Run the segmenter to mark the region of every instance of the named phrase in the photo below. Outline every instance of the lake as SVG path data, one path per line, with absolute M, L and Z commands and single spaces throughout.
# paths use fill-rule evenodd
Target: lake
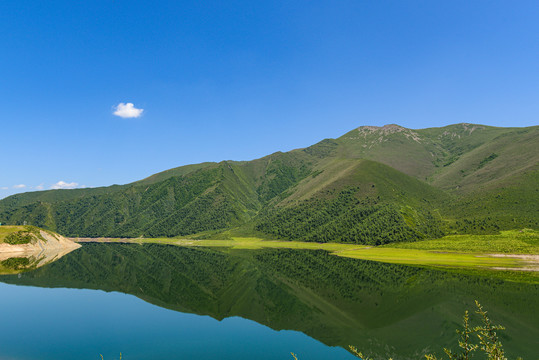
M 350 344 L 377 358 L 417 359 L 430 352 L 440 354 L 443 347 L 454 346 L 465 309 L 473 310 L 476 299 L 484 305 L 493 321 L 507 327 L 501 337 L 509 357 L 521 356 L 525 359 L 535 359 L 539 349 L 539 285 L 502 280 L 480 273 L 470 274 L 342 258 L 321 251 L 273 249 L 249 250 L 190 248 L 152 244 L 89 244 L 48 265 L 22 274 L 0 276 L 0 314 L 2 330 L 0 338 L 0 359 L 101 359 L 118 359 L 121 351 L 124 359 L 292 359 L 290 352 L 296 353 L 300 359 L 355 359 L 346 349 Z

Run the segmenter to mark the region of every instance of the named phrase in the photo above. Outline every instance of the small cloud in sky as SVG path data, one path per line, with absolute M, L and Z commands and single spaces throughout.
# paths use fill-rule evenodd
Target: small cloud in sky
M 34 189 L 39 190 L 43 190 L 44 188 L 43 184 L 41 184 L 36 186 L 35 185 Z
M 119 103 L 115 108 L 114 115 L 124 118 L 137 118 L 141 116 L 144 110 L 144 109 L 136 109 L 133 103 Z
M 77 187 L 78 185 L 78 183 L 74 182 L 69 183 L 62 181 L 58 181 L 58 182 L 54 184 L 49 188 L 54 189 L 73 189 Z
M 0 187 L 1 190 L 7 190 L 10 188 L 6 187 Z
M 24 184 L 16 184 L 18 185 L 14 185 L 13 188 L 15 189 L 19 189 L 26 188 L 26 185 Z

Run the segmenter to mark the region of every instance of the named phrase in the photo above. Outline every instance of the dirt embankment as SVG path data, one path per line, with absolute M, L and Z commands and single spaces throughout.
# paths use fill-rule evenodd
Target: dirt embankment
M 9 228 L 7 226 L 0 230 L 3 236 L 0 243 L 0 274 L 13 274 L 37 268 L 46 265 L 79 248 L 82 246 L 58 234 L 46 231 L 33 227 L 20 227 L 13 226 Z
M 526 271 L 530 271 L 539 272 L 539 255 L 514 254 L 488 254 L 489 256 L 496 257 L 501 257 L 518 259 L 523 261 L 524 264 L 525 265 L 517 268 L 512 268 L 496 267 L 492 269 L 499 270 L 507 270 Z
M 41 230 L 39 230 L 41 237 L 35 236 L 29 243 L 23 244 L 14 244 L 0 243 L 0 260 L 9 258 L 16 254 L 31 254 L 52 251 L 58 252 L 60 250 L 67 250 L 69 252 L 82 246 L 58 234 L 51 233 Z

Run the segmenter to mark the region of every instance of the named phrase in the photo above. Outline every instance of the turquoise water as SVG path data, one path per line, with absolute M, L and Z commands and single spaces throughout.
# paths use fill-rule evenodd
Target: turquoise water
M 125 359 L 292 359 L 290 352 L 298 353 L 299 359 L 354 359 L 347 349 L 352 344 L 368 355 L 381 359 L 419 359 L 429 352 L 441 356 L 443 347 L 454 347 L 464 311 L 471 310 L 473 325 L 479 321 L 473 316 L 474 301 L 478 300 L 485 306 L 494 322 L 502 324 L 508 329 L 500 334 L 509 358 L 536 359 L 539 349 L 539 285 L 499 280 L 486 274 L 468 274 L 341 258 L 322 251 L 272 249 L 248 250 L 185 248 L 152 244 L 88 244 L 44 267 L 17 275 L 0 275 L 0 359 L 100 359 L 99 353 L 107 359 L 118 359 L 120 351 Z
M 188 314 L 160 308 L 129 295 L 92 290 L 64 289 L 51 289 L 0 284 L 0 312 L 1 316 L 0 359 L 100 359 L 99 353 L 106 359 L 118 359 L 121 351 L 125 359 L 291 359 L 290 350 L 300 353 L 304 359 L 349 359 L 354 357 L 341 348 L 329 347 L 297 331 L 276 331 L 252 321 L 236 317 L 229 318 L 219 321 L 207 316 Z

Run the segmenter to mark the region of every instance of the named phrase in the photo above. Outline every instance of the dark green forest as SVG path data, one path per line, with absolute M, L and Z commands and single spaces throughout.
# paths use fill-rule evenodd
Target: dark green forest
M 279 238 L 303 241 L 356 243 L 360 244 L 379 245 L 395 242 L 420 240 L 429 237 L 437 237 L 442 236 L 441 223 L 427 211 L 422 216 L 422 224 L 407 224 L 403 215 L 395 204 L 382 203 L 377 199 L 359 199 L 355 196 L 358 189 L 351 188 L 339 192 L 334 198 L 326 199 L 310 199 L 295 206 L 274 209 L 259 217 L 255 229 L 264 233 L 274 235 Z

